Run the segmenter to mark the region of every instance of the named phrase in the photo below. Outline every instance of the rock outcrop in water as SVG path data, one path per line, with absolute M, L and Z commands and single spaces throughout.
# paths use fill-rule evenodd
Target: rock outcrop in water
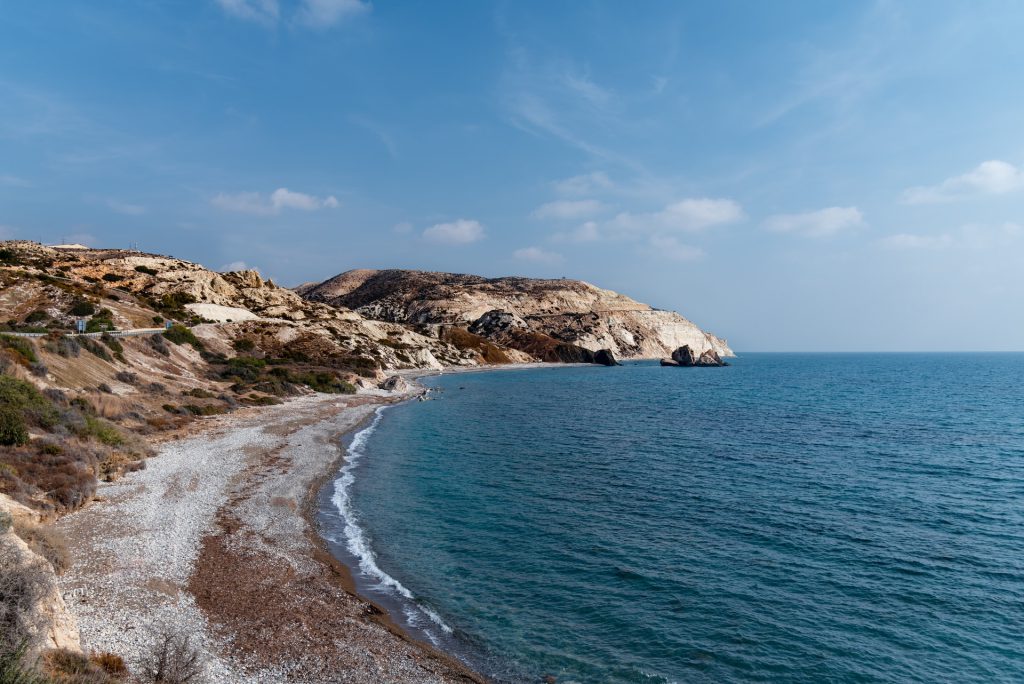
M 411 325 L 422 332 L 441 326 L 458 327 L 499 344 L 528 353 L 539 360 L 588 361 L 575 347 L 595 353 L 605 348 L 617 358 L 662 358 L 681 346 L 688 346 L 699 355 L 710 349 L 720 356 L 734 355 L 725 341 L 701 329 L 675 312 L 659 310 L 625 296 L 578 280 L 547 280 L 512 277 L 490 279 L 472 275 L 400 270 L 353 270 L 318 284 L 305 285 L 297 290 L 306 299 L 352 310 L 365 318 Z
M 661 359 L 661 366 L 688 367 L 718 367 L 728 365 L 715 350 L 710 349 L 703 352 L 698 355 L 693 349 L 685 345 L 673 351 L 670 359 Z

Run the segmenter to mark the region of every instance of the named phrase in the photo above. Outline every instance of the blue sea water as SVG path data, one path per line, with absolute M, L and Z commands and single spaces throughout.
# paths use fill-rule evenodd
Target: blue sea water
M 323 526 L 337 553 L 356 568 L 357 585 L 415 633 L 449 650 L 497 682 L 539 682 L 550 673 L 560 682 L 1024 682 L 1024 354 L 748 354 L 726 368 L 683 369 L 634 362 L 618 368 L 580 367 L 452 375 L 427 379 L 436 399 L 388 408 L 349 447 L 350 459 L 338 481 L 324 493 Z

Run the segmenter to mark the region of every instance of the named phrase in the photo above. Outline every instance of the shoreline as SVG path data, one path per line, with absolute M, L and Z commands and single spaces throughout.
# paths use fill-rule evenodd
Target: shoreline
M 189 634 L 202 652 L 210 682 L 452 682 L 481 684 L 488 680 L 455 657 L 399 623 L 387 609 L 359 591 L 355 577 L 359 570 L 335 556 L 321 532 L 318 516 L 321 493 L 335 480 L 347 457 L 344 439 L 364 428 L 378 408 L 414 400 L 426 391 L 415 380 L 436 375 L 589 366 L 585 364 L 531 363 L 444 369 L 412 369 L 394 372 L 413 384 L 404 392 L 373 391 L 354 395 L 307 395 L 276 406 L 246 408 L 227 415 L 203 419 L 155 441 L 156 455 L 148 460 L 146 468 L 100 486 L 95 502 L 57 522 L 70 540 L 75 561 L 59 582 L 69 613 L 77 620 L 85 652 L 116 652 L 136 673 L 161 632 Z
M 161 630 L 189 634 L 202 652 L 211 682 L 485 682 L 461 662 L 404 632 L 381 608 L 357 594 L 349 569 L 328 551 L 313 518 L 319 491 L 335 476 L 345 456 L 341 437 L 359 428 L 378 406 L 413 398 L 416 390 L 400 394 L 320 395 L 302 397 L 274 407 L 246 410 L 205 421 L 186 436 L 161 441 L 145 469 L 101 486 L 96 502 L 58 522 L 71 541 L 76 562 L 59 583 L 70 613 L 77 619 L 85 651 L 118 653 L 136 673 Z

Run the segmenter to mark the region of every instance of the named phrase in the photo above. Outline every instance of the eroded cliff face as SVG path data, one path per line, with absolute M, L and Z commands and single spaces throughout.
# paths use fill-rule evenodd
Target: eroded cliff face
M 576 280 L 544 280 L 512 277 L 488 279 L 479 276 L 402 270 L 356 270 L 343 273 L 323 283 L 303 286 L 297 290 L 306 299 L 352 310 L 366 318 L 421 326 L 457 326 L 515 348 L 523 348 L 515 341 L 527 331 L 593 351 L 608 349 L 621 358 L 657 358 L 666 356 L 681 346 L 688 345 L 699 353 L 711 349 L 723 356 L 734 356 L 724 340 L 702 330 L 692 322 L 675 312 L 658 310 L 618 293 Z

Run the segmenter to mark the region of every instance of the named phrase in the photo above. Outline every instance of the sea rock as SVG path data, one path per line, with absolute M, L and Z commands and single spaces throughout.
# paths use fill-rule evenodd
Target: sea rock
M 698 365 L 699 357 L 697 353 L 688 345 L 684 345 L 672 352 L 671 358 L 680 366 L 686 367 Z
M 721 358 L 719 354 L 713 349 L 709 349 L 698 355 L 694 350 L 687 345 L 685 345 L 673 351 L 671 359 L 661 359 L 661 366 L 690 367 L 718 367 L 727 365 Z
M 380 383 L 379 387 L 385 390 L 403 393 L 408 392 L 410 389 L 409 383 L 405 379 L 400 376 L 395 375 L 388 378 Z
M 593 363 L 608 366 L 616 366 L 621 365 L 616 359 L 613 353 L 607 349 L 601 349 L 594 354 Z
M 702 353 L 698 360 L 697 365 L 704 366 L 723 366 L 727 365 L 715 350 L 709 349 Z

